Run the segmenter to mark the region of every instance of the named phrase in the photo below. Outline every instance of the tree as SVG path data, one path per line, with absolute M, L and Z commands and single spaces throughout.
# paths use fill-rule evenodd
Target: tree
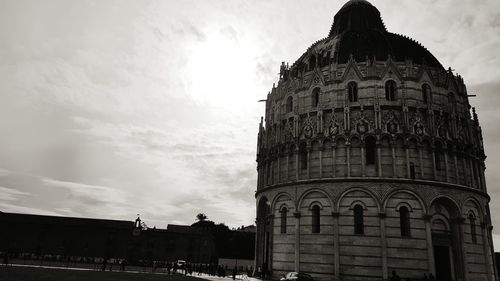
M 196 219 L 201 222 L 206 220 L 209 218 L 205 215 L 207 214 L 201 213 L 200 213 L 196 215 Z

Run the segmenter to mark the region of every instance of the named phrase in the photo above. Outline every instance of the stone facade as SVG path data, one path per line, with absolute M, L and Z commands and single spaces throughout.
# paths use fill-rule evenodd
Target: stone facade
M 409 38 L 387 32 L 377 9 L 364 0 L 351 0 L 337 13 L 329 36 L 316 42 L 292 65 L 282 64 L 279 81 L 267 96 L 265 120 L 261 120 L 257 147 L 258 178 L 256 198 L 257 206 L 256 267 L 266 268 L 276 278 L 289 271 L 300 271 L 309 273 L 318 280 L 388 280 L 394 269 L 400 277 L 418 279 L 430 274 L 444 280 L 496 280 L 491 233 L 492 229 L 484 173 L 485 159 L 481 130 L 475 110 L 469 104 L 466 87 L 462 78 L 445 69 L 424 47 Z

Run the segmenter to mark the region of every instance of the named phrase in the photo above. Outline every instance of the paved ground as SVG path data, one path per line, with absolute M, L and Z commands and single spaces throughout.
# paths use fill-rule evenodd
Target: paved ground
M 147 273 L 131 272 L 105 272 L 90 270 L 55 268 L 46 268 L 23 266 L 4 266 L 0 265 L 0 280 L 5 281 L 87 281 L 158 281 L 202 281 L 201 279 L 188 276 Z

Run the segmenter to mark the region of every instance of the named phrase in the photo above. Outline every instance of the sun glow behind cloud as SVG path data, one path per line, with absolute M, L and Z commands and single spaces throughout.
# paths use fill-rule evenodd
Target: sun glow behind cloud
M 219 30 L 213 28 L 207 32 L 206 40 L 197 42 L 188 48 L 190 53 L 187 65 L 187 70 L 186 77 L 189 81 L 188 93 L 198 102 L 206 104 L 211 107 L 219 107 L 232 112 L 237 112 L 243 109 L 248 109 L 250 104 L 255 104 L 257 94 L 263 95 L 257 92 L 255 66 L 256 68 L 255 58 L 253 54 L 256 50 L 251 48 L 248 44 L 242 44 L 231 30 Z

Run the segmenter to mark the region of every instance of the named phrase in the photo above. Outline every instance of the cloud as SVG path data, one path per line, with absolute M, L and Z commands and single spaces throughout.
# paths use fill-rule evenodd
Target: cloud
M 14 189 L 3 187 L 0 186 L 0 200 L 3 201 L 13 201 L 17 200 L 18 197 L 29 195 L 29 193 L 20 191 Z
M 126 202 L 125 194 L 121 191 L 115 188 L 108 187 L 95 185 L 90 185 L 81 183 L 62 181 L 51 179 L 43 179 L 42 181 L 44 185 L 53 188 L 65 188 L 71 192 L 71 197 L 75 198 L 78 203 L 92 205 L 99 207 L 99 205 L 105 205 L 108 203 L 118 204 L 122 204 Z

